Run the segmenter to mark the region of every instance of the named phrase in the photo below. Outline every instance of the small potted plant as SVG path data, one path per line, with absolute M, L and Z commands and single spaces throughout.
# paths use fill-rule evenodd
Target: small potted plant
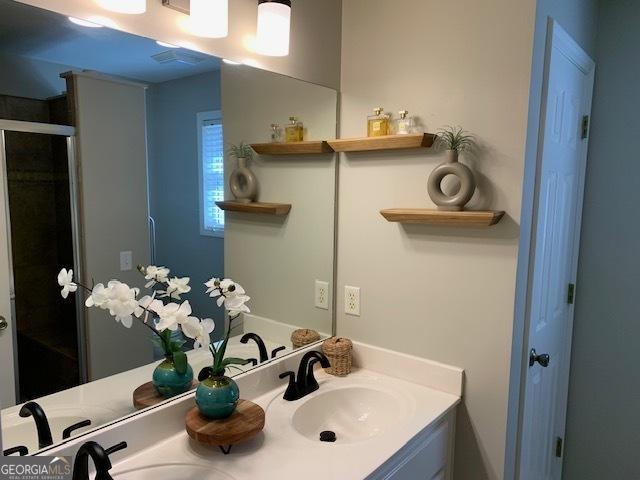
M 428 192 L 430 197 L 440 210 L 459 211 L 471 200 L 476 188 L 476 182 L 472 171 L 465 165 L 458 162 L 460 153 L 471 148 L 475 145 L 474 137 L 459 126 L 447 126 L 439 131 L 436 138 L 436 145 L 446 150 L 446 161 L 434 169 L 428 178 Z M 457 176 L 460 186 L 456 193 L 450 194 L 445 193 L 442 188 L 442 181 L 449 175 Z
M 241 142 L 239 145 L 232 144 L 226 153 L 231 157 L 235 157 L 238 161 L 238 165 L 231 174 L 229 181 L 230 189 L 237 202 L 246 203 L 250 203 L 255 200 L 258 192 L 258 181 L 254 174 L 248 167 L 248 161 L 253 158 L 253 151 L 250 145 Z
M 234 380 L 225 375 L 227 369 L 248 364 L 247 360 L 240 358 L 226 357 L 226 351 L 232 328 L 233 321 L 241 315 L 250 311 L 246 304 L 249 299 L 242 286 L 229 279 L 213 278 L 206 283 L 207 291 L 211 297 L 217 298 L 217 306 L 223 306 L 228 313 L 228 327 L 223 341 L 217 348 L 212 343 L 209 347 L 213 358 L 212 365 L 201 372 L 200 383 L 196 392 L 196 403 L 201 414 L 209 419 L 220 419 L 229 417 L 234 411 L 237 405 L 239 397 L 239 388 Z

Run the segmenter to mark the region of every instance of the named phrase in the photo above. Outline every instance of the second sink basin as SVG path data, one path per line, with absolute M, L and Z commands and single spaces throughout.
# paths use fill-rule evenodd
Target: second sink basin
M 292 419 L 292 423 L 295 430 L 311 440 L 318 441 L 321 431 L 331 431 L 335 433 L 337 443 L 351 443 L 363 441 L 379 435 L 399 421 L 406 415 L 406 407 L 401 398 L 387 391 L 367 386 L 354 386 L 322 391 L 306 401 L 295 410 Z

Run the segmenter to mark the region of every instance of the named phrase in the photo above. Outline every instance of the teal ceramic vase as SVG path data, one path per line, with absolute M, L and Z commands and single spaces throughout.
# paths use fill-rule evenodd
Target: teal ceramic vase
M 221 419 L 229 417 L 235 411 L 239 398 L 239 389 L 235 381 L 228 377 L 224 376 L 210 377 L 201 382 L 198 387 L 196 393 L 196 403 L 201 414 L 207 418 L 214 419 Z
M 154 387 L 159 394 L 165 398 L 169 398 L 185 392 L 190 389 L 193 381 L 193 371 L 191 366 L 187 363 L 187 369 L 185 373 L 181 374 L 177 371 L 173 362 L 172 358 L 168 357 L 154 369 L 152 380 Z

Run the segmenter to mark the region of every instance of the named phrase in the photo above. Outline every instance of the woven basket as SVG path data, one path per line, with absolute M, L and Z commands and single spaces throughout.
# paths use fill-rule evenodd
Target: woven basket
M 317 331 L 310 329 L 298 329 L 293 332 L 291 336 L 292 345 L 294 349 L 300 348 L 304 346 L 317 341 L 320 340 L 320 335 Z
M 324 370 L 329 374 L 337 376 L 346 376 L 351 372 L 352 364 L 352 353 L 353 345 L 350 339 L 338 337 L 332 337 L 323 342 L 322 348 L 323 352 L 330 361 L 331 367 Z

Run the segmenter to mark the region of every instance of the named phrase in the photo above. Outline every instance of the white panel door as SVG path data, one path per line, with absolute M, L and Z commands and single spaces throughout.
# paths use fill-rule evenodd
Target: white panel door
M 551 44 L 547 56 L 547 74 L 545 94 L 543 138 L 538 175 L 538 189 L 532 286 L 530 297 L 528 350 L 540 355 L 527 370 L 521 435 L 520 480 L 560 480 L 562 463 L 560 452 L 556 452 L 556 442 L 564 436 L 573 312 L 573 306 L 569 300 L 569 285 L 575 281 L 587 145 L 587 139 L 583 137 L 583 118 L 590 112 L 594 64 L 566 33 L 555 24 L 550 24 Z
M 13 340 L 15 323 L 12 317 L 11 301 L 10 299 L 12 286 L 10 264 L 10 246 L 8 210 L 8 204 L 4 131 L 0 129 L 0 255 L 0 389 L 0 407 L 4 408 L 15 405 L 14 347 Z

